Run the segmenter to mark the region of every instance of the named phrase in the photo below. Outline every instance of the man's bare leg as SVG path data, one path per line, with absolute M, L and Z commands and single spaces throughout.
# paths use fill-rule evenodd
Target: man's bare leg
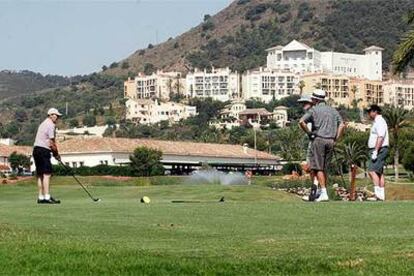
M 385 200 L 385 175 L 383 174 L 381 174 L 379 178 L 379 192 L 381 199 L 381 200 Z
M 44 200 L 43 182 L 43 175 L 39 175 L 41 176 L 37 176 L 38 190 L 38 199 L 40 200 Z
M 49 187 L 51 175 L 49 174 L 44 174 L 43 177 L 43 190 L 45 198 L 45 200 L 49 200 L 50 198 L 50 194 Z
M 329 199 L 326 188 L 326 173 L 323 171 L 317 171 L 316 173 L 319 184 L 321 188 L 321 193 L 319 197 L 316 201 L 328 201 Z
M 368 171 L 369 175 L 374 185 L 374 193 L 376 198 L 380 198 L 380 194 L 379 190 L 380 184 L 380 179 L 379 175 L 376 172 L 372 171 Z

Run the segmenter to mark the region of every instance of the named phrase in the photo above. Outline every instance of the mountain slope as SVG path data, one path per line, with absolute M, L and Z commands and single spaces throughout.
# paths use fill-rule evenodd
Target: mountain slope
M 388 68 L 392 53 L 406 27 L 403 17 L 407 11 L 414 8 L 414 0 L 370 0 L 352 1 L 346 0 L 336 1 L 314 0 L 236 0 L 228 7 L 212 17 L 206 15 L 203 23 L 183 34 L 158 45 L 137 51 L 121 62 L 112 64 L 111 68 L 104 71 L 105 74 L 123 76 L 131 75 L 144 70 L 148 72 L 157 69 L 187 71 L 193 67 L 226 66 L 242 71 L 265 64 L 266 54 L 265 49 L 278 44 L 285 44 L 294 39 L 298 39 L 320 50 L 331 50 L 360 53 L 366 47 L 374 44 L 385 48 L 384 55 L 384 69 Z
M 40 90 L 62 86 L 66 86 L 70 84 L 69 78 L 64 77 L 60 76 L 49 75 L 43 76 L 42 74 L 29 71 L 21 71 L 17 72 L 4 70 L 6 71 L 0 71 L 0 100 L 4 100 L 4 99 L 17 96 L 24 95 Z

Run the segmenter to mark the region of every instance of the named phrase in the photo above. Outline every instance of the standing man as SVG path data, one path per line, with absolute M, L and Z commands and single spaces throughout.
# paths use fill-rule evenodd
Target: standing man
M 36 172 L 38 184 L 38 198 L 37 203 L 42 204 L 59 204 L 60 200 L 55 199 L 50 195 L 49 186 L 52 173 L 51 155 L 53 154 L 54 158 L 59 161 L 61 161 L 56 144 L 56 137 L 55 133 L 56 127 L 55 125 L 58 119 L 62 114 L 55 108 L 48 109 L 48 116 L 40 125 L 37 132 L 34 145 L 33 156 L 36 168 Z
M 316 200 L 317 202 L 328 201 L 329 199 L 326 188 L 327 175 L 326 170 L 333 153 L 335 143 L 341 136 L 345 127 L 342 119 L 338 111 L 325 103 L 326 91 L 319 89 L 315 89 L 311 97 L 314 105 L 300 120 L 299 125 L 307 134 L 312 142 L 310 154 L 310 168 L 316 176 L 321 187 L 321 191 L 320 195 Z M 312 123 L 312 129 L 308 129 L 307 123 Z
M 385 201 L 385 179 L 383 170 L 388 153 L 389 139 L 388 128 L 387 124 L 385 120 L 380 113 L 382 113 L 381 108 L 377 105 L 372 105 L 367 111 L 369 118 L 373 121 L 368 142 L 370 160 L 369 161 L 368 169 L 369 175 L 373 182 L 374 186 L 375 200 Z
M 314 201 L 317 197 L 318 191 L 317 193 L 319 183 L 316 176 L 312 170 L 310 170 L 310 163 L 311 151 L 312 141 L 309 141 L 309 142 L 306 155 L 306 160 L 302 165 L 302 169 L 303 169 L 305 173 L 309 173 L 310 175 L 311 180 L 312 184 L 311 191 L 309 196 L 305 196 L 304 195 L 303 200 L 308 201 Z M 303 109 L 305 113 L 309 111 L 313 106 L 313 102 L 310 96 L 304 95 L 297 101 L 303 105 Z M 309 130 L 312 130 L 312 123 L 308 123 L 307 126 Z

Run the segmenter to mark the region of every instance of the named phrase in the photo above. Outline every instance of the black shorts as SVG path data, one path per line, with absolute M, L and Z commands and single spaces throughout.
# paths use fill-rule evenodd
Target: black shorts
M 51 154 L 51 150 L 41 147 L 39 147 L 35 146 L 33 150 L 33 157 L 36 168 L 36 173 L 39 177 L 40 176 L 44 174 L 52 174 Z

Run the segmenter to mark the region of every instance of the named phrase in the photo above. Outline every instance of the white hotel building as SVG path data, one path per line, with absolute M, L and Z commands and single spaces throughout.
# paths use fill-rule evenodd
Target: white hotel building
M 321 52 L 300 42 L 294 40 L 285 46 L 278 46 L 267 49 L 267 66 L 269 69 L 290 70 L 294 72 L 303 74 L 307 73 L 324 72 L 371 80 L 382 80 L 382 48 L 376 46 L 372 46 L 364 49 L 364 54 L 354 54 L 335 52 L 331 51 L 325 52 Z
M 241 97 L 240 96 L 240 76 L 237 72 L 233 72 L 228 68 L 224 68 L 218 69 L 213 67 L 211 71 L 204 70 L 202 71 L 197 70 L 196 68 L 194 72 L 188 73 L 186 77 L 186 87 L 185 91 L 187 96 L 193 98 L 193 97 L 206 98 L 210 97 L 216 100 L 223 101 L 227 101 Z
M 267 68 L 262 68 L 262 67 L 257 70 L 247 71 L 242 77 L 242 98 L 246 100 L 248 99 L 255 98 L 259 99 L 264 102 L 268 103 L 274 98 L 278 100 L 291 95 L 299 93 L 298 83 L 299 79 L 299 74 L 284 70 L 274 70 Z

